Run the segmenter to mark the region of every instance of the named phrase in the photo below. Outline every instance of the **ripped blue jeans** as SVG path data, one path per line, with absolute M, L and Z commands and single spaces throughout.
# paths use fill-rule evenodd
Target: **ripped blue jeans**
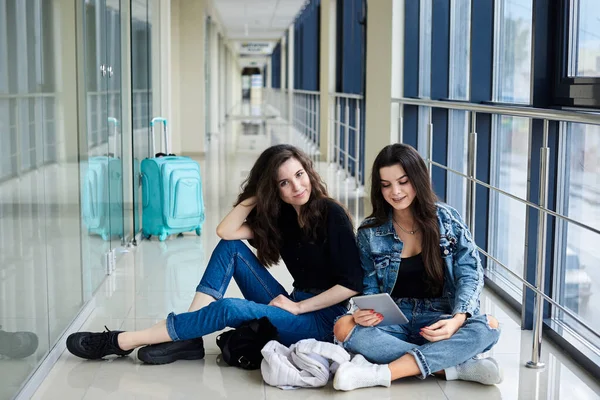
M 500 334 L 500 329 L 490 327 L 487 315 L 479 315 L 468 318 L 460 329 L 451 338 L 435 342 L 429 342 L 419 334 L 421 328 L 432 324 L 440 320 L 451 318 L 451 309 L 447 299 L 441 298 L 434 299 L 398 299 L 397 304 L 410 322 L 406 324 L 375 327 L 364 327 L 356 325 L 341 344 L 347 351 L 357 354 L 361 354 L 371 362 L 379 364 L 387 364 L 408 353 L 413 355 L 421 372 L 420 378 L 424 379 L 431 374 L 460 364 L 492 348 L 498 341 Z
M 317 295 L 295 289 L 290 295 L 259 261 L 252 251 L 242 242 L 238 240 L 229 241 L 221 240 L 214 251 L 196 291 L 212 296 L 216 301 L 197 311 L 178 314 L 170 313 L 167 317 L 167 331 L 173 341 L 197 338 L 228 327 L 237 328 L 245 321 L 267 317 L 278 330 L 279 341 L 287 346 L 303 339 L 314 338 L 320 341 L 333 342 L 332 328 L 336 317 L 347 312 L 347 308 L 340 303 L 315 311 L 299 315 L 295 315 L 278 307 L 268 305 L 270 301 L 279 295 L 284 295 L 297 303 Z M 245 299 L 223 297 L 232 279 L 236 282 Z

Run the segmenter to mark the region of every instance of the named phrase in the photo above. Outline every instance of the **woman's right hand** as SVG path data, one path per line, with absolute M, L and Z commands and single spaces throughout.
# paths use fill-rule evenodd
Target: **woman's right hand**
M 353 314 L 353 318 L 355 323 L 362 326 L 367 327 L 372 327 L 378 325 L 383 319 L 383 315 L 372 310 L 368 309 L 367 310 L 357 309 Z

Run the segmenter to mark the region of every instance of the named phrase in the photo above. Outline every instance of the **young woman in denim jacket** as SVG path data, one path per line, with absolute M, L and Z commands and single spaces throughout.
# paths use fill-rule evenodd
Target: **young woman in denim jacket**
M 389 386 L 392 380 L 415 375 L 424 379 L 430 374 L 443 375 L 447 380 L 458 379 L 475 381 L 485 384 L 495 384 L 501 381 L 501 371 L 493 358 L 479 359 L 472 358 L 488 350 L 498 341 L 500 333 L 497 321 L 493 316 L 479 314 L 479 299 L 483 284 L 483 272 L 476 246 L 468 229 L 457 211 L 447 205 L 436 202 L 425 163 L 416 150 L 409 145 L 395 144 L 384 147 L 373 164 L 371 198 L 374 213 L 362 223 L 358 233 L 359 250 L 364 273 L 363 294 L 389 293 L 409 320 L 408 324 L 377 327 L 384 317 L 372 310 L 359 310 L 338 320 L 334 328 L 336 338 L 348 351 L 358 354 L 351 363 L 343 364 L 336 373 L 333 386 L 340 391 L 378 385 Z
M 362 272 L 353 226 L 343 207 L 329 197 L 322 181 L 306 155 L 292 145 L 276 145 L 264 151 L 254 165 L 233 209 L 221 222 L 217 228 L 217 233 L 222 239 L 212 254 L 188 312 L 176 315 L 172 313 L 165 319 L 149 329 L 135 332 L 110 331 L 101 333 L 81 332 L 73 334 L 67 339 L 67 347 L 71 353 L 83 358 L 94 359 L 110 355 L 128 355 L 137 347 L 148 345 L 138 350 L 138 359 L 149 364 L 164 364 L 180 359 L 199 359 L 204 357 L 203 336 L 227 327 L 235 328 L 246 321 L 266 316 L 278 330 L 279 340 L 287 346 L 302 339 L 313 338 L 323 341 L 333 341 L 332 327 L 337 316 L 347 313 L 346 301 L 362 289 Z M 293 278 L 294 291 L 290 294 L 274 279 L 265 266 L 276 265 L 281 257 Z M 223 298 L 232 277 L 246 299 Z M 257 256 L 242 242 L 245 238 L 257 249 Z

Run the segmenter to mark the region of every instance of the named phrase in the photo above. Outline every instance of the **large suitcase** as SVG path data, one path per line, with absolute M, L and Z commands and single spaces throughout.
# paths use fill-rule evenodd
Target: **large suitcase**
M 200 169 L 199 164 L 188 157 L 169 155 L 163 155 L 159 153 L 155 157 L 142 160 L 141 167 L 142 191 L 142 232 L 145 238 L 149 239 L 153 235 L 159 236 L 159 241 L 164 241 L 168 235 L 191 231 L 195 231 L 197 235 L 201 235 L 201 229 L 205 219 Z M 159 123 L 163 123 L 166 154 L 169 154 L 167 123 L 166 119 L 158 117 L 151 120 L 151 142 L 152 154 L 154 154 L 154 127 Z
M 109 240 L 113 237 L 117 236 L 122 239 L 124 234 L 123 199 L 123 168 L 121 159 L 110 153 L 104 156 L 89 157 L 88 166 L 82 183 L 83 189 L 82 209 L 84 222 L 89 234 L 100 234 L 104 240 Z M 111 117 L 108 122 L 113 122 L 115 127 L 115 142 L 119 139 L 117 133 L 117 120 Z

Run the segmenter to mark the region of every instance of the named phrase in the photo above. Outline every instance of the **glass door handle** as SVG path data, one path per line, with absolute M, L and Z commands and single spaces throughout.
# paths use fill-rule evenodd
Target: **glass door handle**
M 109 77 L 112 77 L 113 75 L 113 71 L 112 66 L 108 66 L 107 70 Z
M 106 74 L 107 70 L 105 65 L 100 65 L 100 71 L 102 75 L 102 76 L 106 76 Z

